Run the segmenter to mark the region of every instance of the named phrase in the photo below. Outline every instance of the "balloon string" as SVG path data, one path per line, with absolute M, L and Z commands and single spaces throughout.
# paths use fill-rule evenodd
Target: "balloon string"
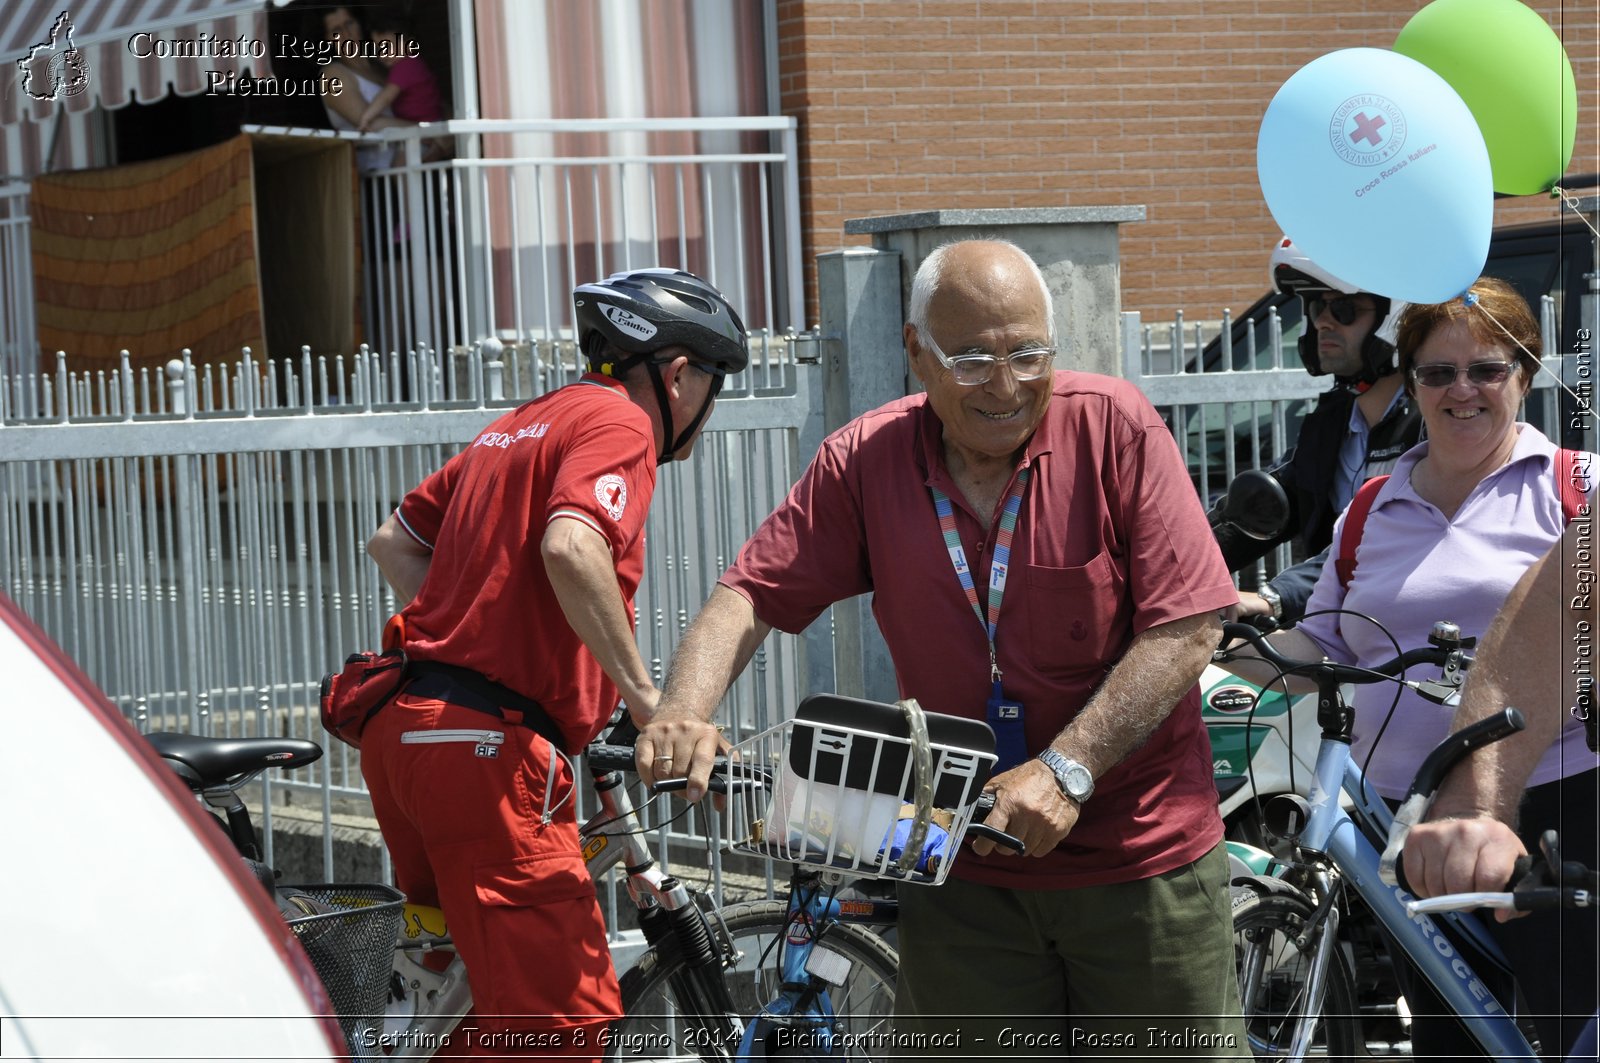
M 1572 210 L 1596 238 L 1600 238 L 1600 232 L 1581 208 L 1579 201 L 1566 190 L 1558 186 L 1553 186 L 1551 190 L 1553 195 L 1557 195 L 1562 199 L 1564 204 Z
M 1481 312 L 1520 350 L 1530 358 L 1540 371 L 1548 374 L 1559 388 L 1567 393 L 1577 404 L 1584 414 L 1593 415 L 1594 411 L 1590 403 L 1576 394 L 1551 370 L 1546 366 L 1541 358 L 1533 353 L 1487 310 L 1474 293 L 1469 292 L 1462 299 L 1466 306 L 1475 308 Z

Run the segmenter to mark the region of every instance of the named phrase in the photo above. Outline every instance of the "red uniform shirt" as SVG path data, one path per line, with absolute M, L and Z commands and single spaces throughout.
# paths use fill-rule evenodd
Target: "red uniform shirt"
M 1154 626 L 1233 604 L 1238 599 L 1172 436 L 1143 395 L 1126 382 L 1095 374 L 1056 373 L 1053 397 L 1023 459 L 1033 469 L 1019 513 L 996 640 L 1006 695 L 1023 703 L 1028 752 L 1042 750 L 1088 700 L 1136 635 Z M 961 588 L 941 534 L 929 488 L 936 485 L 953 500 L 958 531 L 984 605 L 998 518 L 974 516 L 944 466 L 941 422 L 920 394 L 867 413 L 830 437 L 789 497 L 759 528 L 721 582 L 749 598 L 761 620 L 787 631 L 800 631 L 834 601 L 867 592 L 894 661 L 900 690 L 931 711 L 983 719 L 991 687 L 985 633 Z M 1208 744 L 1196 691 L 1191 689 L 1145 744 L 1104 775 L 1064 844 L 1043 859 L 963 855 L 952 872 L 966 879 L 1007 887 L 1041 890 L 1147 878 L 1198 859 L 1222 838 Z
M 396 515 L 409 533 L 434 553 L 419 595 L 403 611 L 408 657 L 464 666 L 538 702 L 561 727 L 569 749 L 579 749 L 596 735 L 618 702 L 618 691 L 568 624 L 544 570 L 540 546 L 549 521 L 558 514 L 579 519 L 599 531 L 609 542 L 620 588 L 631 623 L 632 600 L 643 572 L 643 530 L 656 480 L 654 432 L 648 415 L 626 397 L 619 383 L 590 374 L 580 381 L 534 400 L 496 420 L 464 450 L 404 498 Z

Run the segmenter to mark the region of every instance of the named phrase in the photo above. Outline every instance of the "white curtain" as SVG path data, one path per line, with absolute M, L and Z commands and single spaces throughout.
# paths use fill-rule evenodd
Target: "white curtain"
M 776 242 L 762 231 L 779 189 L 763 184 L 759 164 L 645 163 L 645 157 L 769 151 L 768 134 L 622 131 L 614 133 L 531 133 L 486 140 L 485 157 L 521 161 L 486 177 L 496 326 L 540 337 L 563 335 L 570 322 L 565 294 L 573 286 L 622 269 L 661 265 L 689 269 L 719 285 L 742 310 L 750 328 L 773 324 L 770 255 Z M 759 116 L 767 113 L 763 6 L 750 0 L 476 0 L 481 114 L 490 119 L 576 119 Z M 556 163 L 550 159 L 611 159 L 605 164 Z

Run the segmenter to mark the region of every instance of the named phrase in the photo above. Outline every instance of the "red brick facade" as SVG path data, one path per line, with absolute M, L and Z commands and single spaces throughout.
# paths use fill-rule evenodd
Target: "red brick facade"
M 1242 309 L 1266 288 L 1266 259 L 1277 232 L 1257 182 L 1255 147 L 1260 118 L 1277 88 L 1302 65 L 1335 48 L 1391 46 L 1419 0 L 777 0 L 781 110 L 800 119 L 805 257 L 867 240 L 842 233 L 848 218 L 941 208 L 1145 205 L 1148 219 L 1121 230 L 1123 307 L 1165 320 L 1178 308 L 1203 319 Z M 1570 173 L 1600 172 L 1600 31 L 1600 0 L 1532 0 L 1563 41 L 1578 83 L 1580 125 Z M 1538 196 L 1499 201 L 1499 222 L 1553 219 L 1558 213 L 1550 198 Z M 815 275 L 807 304 L 815 314 Z

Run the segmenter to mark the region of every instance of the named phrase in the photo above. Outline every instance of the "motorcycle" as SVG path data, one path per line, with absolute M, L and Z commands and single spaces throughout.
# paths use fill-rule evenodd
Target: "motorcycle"
M 1200 678 L 1202 716 L 1211 742 L 1213 776 L 1226 832 L 1230 863 L 1234 876 L 1269 873 L 1272 837 L 1263 823 L 1262 808 L 1273 795 L 1309 792 L 1320 735 L 1314 693 L 1292 697 L 1280 688 L 1263 687 L 1209 664 Z M 1290 505 L 1283 488 L 1269 472 L 1249 469 L 1237 476 L 1207 516 L 1220 545 L 1238 535 L 1265 542 L 1279 535 L 1290 519 Z

